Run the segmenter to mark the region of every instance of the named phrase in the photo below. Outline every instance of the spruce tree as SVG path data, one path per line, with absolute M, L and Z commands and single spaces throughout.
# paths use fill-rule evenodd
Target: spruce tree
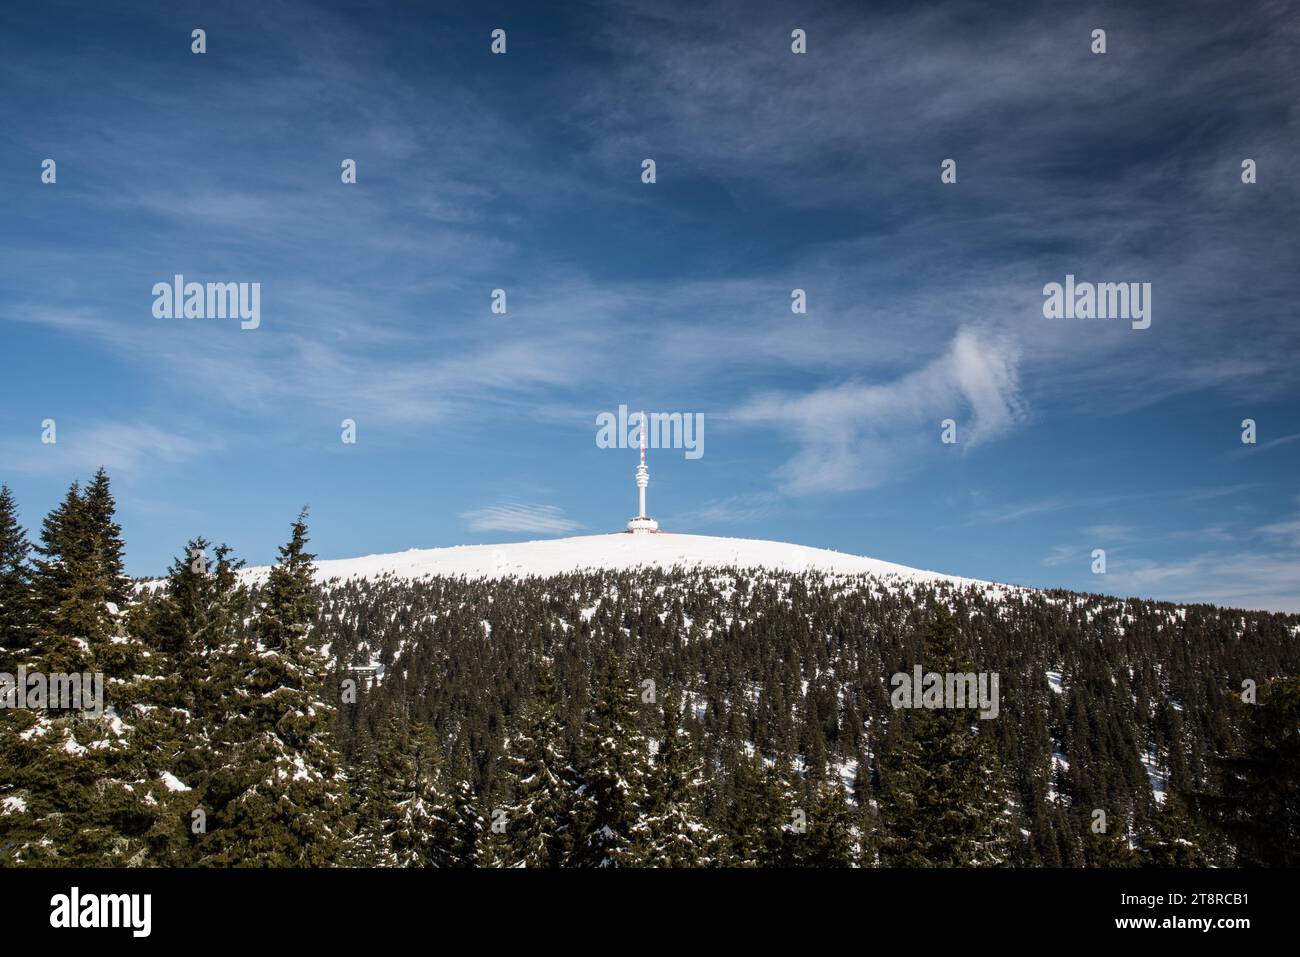
M 35 561 L 37 573 L 34 580 L 38 588 L 38 596 L 45 606 L 56 606 L 67 583 L 57 574 L 65 565 L 83 558 L 85 535 L 84 506 L 79 482 L 73 480 L 60 504 L 50 511 L 42 521 L 41 544 L 35 548 L 40 557 Z
M 896 709 L 892 720 L 904 723 L 901 741 L 880 759 L 882 832 L 881 859 L 886 866 L 988 866 L 1008 863 L 1014 846 L 1007 812 L 1011 799 L 997 754 L 984 727 L 975 732 L 971 725 L 981 723 L 968 708 Z M 960 665 L 957 623 L 943 604 L 934 606 L 923 644 L 924 670 L 941 674 L 970 671 Z
M 433 866 L 452 868 L 472 868 L 480 866 L 484 831 L 483 816 L 479 810 L 476 792 L 469 778 L 470 766 L 467 757 L 445 763 L 442 786 L 443 796 L 435 811 L 434 846 Z
M 251 640 L 240 641 L 226 651 L 224 667 L 235 690 L 214 740 L 214 767 L 204 799 L 211 804 L 210 829 L 200 841 L 201 863 L 220 866 L 321 866 L 336 863 L 342 855 L 350 810 L 347 790 L 333 738 L 336 708 L 326 697 L 323 684 L 328 664 L 308 632 L 316 611 L 316 589 L 312 579 L 314 556 L 307 552 L 306 510 L 293 523 L 291 541 L 283 547 L 264 587 L 264 600 L 255 615 Z
M 1086 866 L 1109 869 L 1138 867 L 1141 863 L 1141 859 L 1138 853 L 1130 843 L 1125 829 L 1121 828 L 1098 833 L 1089 826 L 1085 831 L 1083 846 Z
M 1221 784 L 1219 793 L 1200 795 L 1198 803 L 1207 821 L 1226 836 L 1236 848 L 1235 864 L 1250 867 L 1292 867 L 1300 864 L 1300 678 L 1277 678 L 1258 685 L 1258 704 L 1237 706 L 1245 711 L 1245 742 L 1238 752 L 1220 757 L 1216 762 Z
M 158 808 L 150 805 L 128 735 L 110 720 L 65 709 L 56 711 L 28 710 L 0 712 L 0 761 L 4 772 L 0 787 L 0 864 L 79 867 L 138 866 L 147 862 L 147 834 L 156 823 Z
M 875 866 L 878 862 L 879 822 L 879 806 L 875 796 L 876 790 L 870 767 L 870 763 L 865 753 L 859 752 L 856 764 L 852 788 L 852 795 L 855 806 L 854 820 L 858 836 L 859 859 L 862 866 Z
M 188 865 L 194 861 L 196 810 L 205 812 L 204 795 L 216 768 L 215 734 L 226 714 L 226 704 L 235 694 L 232 670 L 220 666 L 227 648 L 238 647 L 242 630 L 241 612 L 246 592 L 237 579 L 238 564 L 231 559 L 229 547 L 221 546 L 209 557 L 205 538 L 190 540 L 184 553 L 173 561 L 163 587 L 132 606 L 128 620 L 131 631 L 147 645 L 146 663 L 132 681 L 126 683 L 121 695 L 135 707 L 132 737 L 149 779 L 163 782 L 164 792 L 159 799 L 167 810 L 150 834 L 150 858 L 157 863 Z
M 733 776 L 733 797 L 726 814 L 725 829 L 727 840 L 724 862 L 730 866 L 753 867 L 790 867 L 797 863 L 797 810 L 804 811 L 803 820 L 806 824 L 806 808 L 798 808 L 794 800 L 786 759 L 780 755 L 769 765 L 756 750 L 751 756 L 740 758 Z
M 124 546 L 120 525 L 115 521 L 116 505 L 106 470 L 102 466 L 84 491 L 82 498 L 86 524 L 97 554 L 97 564 L 102 579 L 101 586 L 107 601 L 122 607 L 127 602 L 130 592 L 130 582 L 124 571 Z
M 839 781 L 833 779 L 815 783 L 813 790 L 813 805 L 807 821 L 800 857 L 802 865 L 811 867 L 834 868 L 858 866 L 860 858 L 859 841 L 861 836 L 852 810 L 848 805 L 843 788 Z
M 759 806 L 759 842 L 757 862 L 760 867 L 789 867 L 798 865 L 800 857 L 800 842 L 806 833 L 808 809 L 807 802 L 796 799 L 796 780 L 788 756 L 779 753 L 774 760 L 766 766 L 761 779 Z
M 723 830 L 725 840 L 722 861 L 726 866 L 745 867 L 758 866 L 760 838 L 759 820 L 760 814 L 761 785 L 764 769 L 761 756 L 756 753 L 749 757 L 739 756 L 730 778 L 729 799 L 726 803 Z
M 89 672 L 95 670 L 94 650 L 108 643 L 113 628 L 102 571 L 96 566 L 97 554 L 94 537 L 87 519 L 83 497 L 78 483 L 73 482 L 60 505 L 44 518 L 33 578 L 33 595 L 37 614 L 35 652 L 41 668 L 48 673 Z
M 554 680 L 551 668 L 545 664 L 540 670 L 532 697 L 524 711 L 519 725 L 510 738 L 503 762 L 503 786 L 508 796 L 504 832 L 496 843 L 498 865 L 510 867 L 564 867 L 573 851 L 574 835 L 574 770 L 564 750 L 563 729 L 553 704 Z
M 674 698 L 665 702 L 663 726 L 651 774 L 646 822 L 648 835 L 647 864 L 661 867 L 706 867 L 715 863 L 718 850 L 716 837 L 701 820 L 700 793 L 703 782 L 699 764 L 693 760 L 689 736 L 681 724 L 681 710 Z
M 27 664 L 53 684 L 74 677 L 82 683 L 79 702 L 50 698 L 19 713 L 6 712 L 0 725 L 0 760 L 7 813 L 0 820 L 0 839 L 11 862 L 73 866 L 114 866 L 147 864 L 154 835 L 174 826 L 168 812 L 168 782 L 151 777 L 133 722 L 151 676 L 148 650 L 128 629 L 108 590 L 117 568 L 104 542 L 111 537 L 121 544 L 117 531 L 103 532 L 99 526 L 112 523 L 111 498 L 98 500 L 99 515 L 92 522 L 82 494 L 75 482 L 61 505 L 45 519 L 34 579 L 35 645 Z M 107 491 L 107 478 L 100 473 L 98 496 Z M 92 700 L 97 685 L 103 701 Z
M 585 725 L 583 738 L 582 801 L 579 836 L 575 848 L 575 860 L 583 867 L 616 867 L 639 866 L 644 863 L 647 835 L 641 818 L 648 799 L 647 789 L 649 774 L 648 742 L 638 726 L 637 697 L 620 659 L 612 653 L 606 660 L 599 684 L 593 718 Z
M 441 789 L 442 761 L 430 726 L 413 726 L 405 716 L 394 711 L 383 723 L 381 729 L 360 758 L 352 789 L 358 807 L 355 833 L 348 843 L 347 862 L 355 866 L 398 867 L 435 867 L 445 858 L 439 846 L 448 799 Z
M 14 673 L 17 665 L 26 661 L 32 638 L 32 618 L 33 612 L 30 577 L 31 571 L 28 560 L 31 547 L 24 529 L 18 524 L 16 503 L 8 486 L 0 486 L 0 672 Z
M 379 743 L 391 736 L 385 735 L 377 741 L 369 738 L 355 751 L 349 773 L 349 791 L 356 804 L 353 834 L 347 839 L 341 860 L 350 867 L 392 867 L 396 865 L 389 841 L 389 826 L 396 820 L 396 809 L 388 799 L 391 773 L 380 769 Z
M 1158 867 L 1180 867 L 1201 868 L 1209 866 L 1210 862 L 1203 848 L 1204 840 L 1187 808 L 1176 793 L 1168 793 L 1163 804 L 1148 827 L 1144 831 L 1139 842 L 1138 850 L 1143 866 Z
M 130 596 L 130 586 L 122 571 L 123 542 L 114 515 L 115 505 L 106 472 L 101 468 L 85 491 L 74 481 L 61 504 L 44 519 L 33 579 L 33 595 L 37 608 L 36 650 L 44 669 L 49 672 L 91 671 L 100 668 L 113 678 L 125 678 L 133 672 L 132 648 L 110 647 L 121 633 L 119 617 Z
M 180 775 L 196 774 L 205 767 L 212 731 L 223 714 L 226 700 L 234 691 L 230 669 L 221 667 L 223 656 L 245 637 L 242 618 L 248 590 L 239 582 L 238 571 L 243 563 L 232 559 L 228 546 L 218 546 L 209 557 L 209 543 L 201 537 L 189 541 L 184 554 L 173 559 L 163 589 L 133 609 L 132 623 L 154 653 L 167 662 L 165 674 L 152 693 L 153 702 L 165 708 L 182 725 L 193 722 L 194 730 L 183 735 L 189 740 L 172 769 Z

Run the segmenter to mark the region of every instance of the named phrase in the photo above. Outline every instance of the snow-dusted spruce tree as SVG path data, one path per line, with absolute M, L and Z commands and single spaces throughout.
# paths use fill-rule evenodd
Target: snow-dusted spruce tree
M 43 521 L 33 579 L 36 619 L 35 659 L 50 672 L 81 672 L 90 670 L 92 647 L 106 645 L 113 629 L 107 604 L 110 600 L 98 569 L 93 567 L 97 558 L 79 483 L 73 482 L 60 505 L 51 511 Z
M 849 806 L 842 783 L 838 780 L 826 779 L 813 783 L 810 789 L 811 799 L 804 833 L 797 843 L 799 862 L 802 866 L 817 867 L 854 867 L 861 862 L 861 840 L 860 819 Z
M 84 493 L 75 482 L 61 504 L 45 518 L 29 603 L 31 647 L 18 663 L 55 685 L 54 675 L 81 674 L 81 701 L 28 701 L 28 708 L 0 710 L 0 855 L 7 863 L 82 866 L 140 865 L 148 862 L 149 835 L 167 816 L 165 786 L 150 780 L 135 743 L 127 709 L 142 675 L 151 667 L 148 649 L 127 632 L 120 606 L 129 593 L 121 569 L 122 544 L 106 473 L 101 469 Z M 96 680 L 93 675 L 103 675 L 102 702 L 93 701 Z
M 443 761 L 432 728 L 427 725 L 412 725 L 404 714 L 392 712 L 384 722 L 382 729 L 359 760 L 352 789 L 357 802 L 356 832 L 349 842 L 346 861 L 354 866 L 409 867 L 438 866 L 445 858 L 438 845 L 443 836 L 445 815 L 449 800 L 442 788 L 441 772 Z
M 308 631 L 316 611 L 317 592 L 312 577 L 314 556 L 307 552 L 306 509 L 292 525 L 292 535 L 271 571 L 249 637 L 228 647 L 213 669 L 227 672 L 218 679 L 232 688 L 213 738 L 215 765 L 205 791 L 208 831 L 199 841 L 200 864 L 219 866 L 324 866 L 339 861 L 349 824 L 350 801 L 333 739 L 335 707 L 325 696 L 323 682 L 328 663 Z
M 646 864 L 662 867 L 707 867 L 715 864 L 721 841 L 702 820 L 700 793 L 704 784 L 700 763 L 693 758 L 689 733 L 683 728 L 681 710 L 677 700 L 669 696 L 663 707 L 663 726 L 650 778 L 646 823 L 648 834 Z
M 480 866 L 484 826 L 475 791 L 471 781 L 470 757 L 466 754 L 455 755 L 444 764 L 441 789 L 445 797 L 435 811 L 435 823 L 432 864 L 437 867 L 470 868 Z
M 16 505 L 9 487 L 0 485 L 0 672 L 14 674 L 18 664 L 26 660 L 32 640 L 32 616 L 29 554 L 32 549 L 24 530 L 18 522 Z
M 563 728 L 554 708 L 554 678 L 549 664 L 544 664 L 539 672 L 533 694 L 509 740 L 503 760 L 503 785 L 507 798 L 503 833 L 493 841 L 495 863 L 501 867 L 564 867 L 574 849 L 574 770 L 563 748 Z
M 16 675 L 17 667 L 30 661 L 34 611 L 30 580 L 31 571 L 28 559 L 31 548 L 24 529 L 18 523 L 16 506 L 8 486 L 0 487 L 0 671 Z M 0 865 L 14 862 L 13 849 L 27 847 L 35 837 L 27 794 L 18 781 L 20 769 L 15 748 L 20 733 L 29 730 L 28 722 L 20 719 L 10 708 L 0 709 Z
M 1137 850 L 1143 866 L 1160 867 L 1182 867 L 1203 868 L 1212 865 L 1205 851 L 1206 840 L 1184 802 L 1176 792 L 1170 792 L 1149 827 L 1141 834 Z
M 795 799 L 793 778 L 788 757 L 780 754 L 769 764 L 757 750 L 751 755 L 738 757 L 732 779 L 732 796 L 724 822 L 726 840 L 723 851 L 723 863 L 729 866 L 752 867 L 788 867 L 797 864 L 797 842 L 802 836 L 795 832 L 796 810 L 807 812 Z
M 84 491 L 83 500 L 87 523 L 95 536 L 96 558 L 96 570 L 107 600 L 120 607 L 125 605 L 131 594 L 130 580 L 125 576 L 123 555 L 125 548 L 120 526 L 115 520 L 116 506 L 106 470 L 101 467 Z
M 399 790 L 402 779 L 401 766 L 397 759 L 402 750 L 397 738 L 405 732 L 405 725 L 399 714 L 392 712 L 389 716 L 380 735 L 374 737 L 366 736 L 356 747 L 349 776 L 349 791 L 357 805 L 353 833 L 347 840 L 343 860 L 347 865 L 357 867 L 391 867 L 398 866 L 391 844 L 391 828 L 397 817 L 394 796 Z
M 137 726 L 149 725 L 156 736 L 151 742 L 160 752 L 150 757 L 160 768 L 198 785 L 210 771 L 213 734 L 232 690 L 230 670 L 217 667 L 225 650 L 237 646 L 243 633 L 242 612 L 247 595 L 236 574 L 242 563 L 233 562 L 228 546 L 219 546 L 209 555 L 210 544 L 202 537 L 189 541 L 184 554 L 173 560 L 163 590 L 138 604 L 132 614 L 133 630 L 140 632 L 154 653 L 165 659 L 167 666 L 143 707 L 147 715 L 136 720 Z
M 972 728 L 980 722 L 969 709 L 897 709 L 893 720 L 903 722 L 901 741 L 881 759 L 882 798 L 881 859 L 886 866 L 1006 866 L 1015 850 L 1014 831 L 1007 812 L 1012 802 L 1000 761 L 986 729 Z M 924 670 L 942 674 L 967 672 L 958 654 L 958 624 L 943 603 L 936 603 L 930 613 L 930 623 L 923 639 Z
M 242 611 L 247 594 L 236 578 L 239 564 L 231 560 L 229 547 L 222 545 L 209 554 L 209 543 L 201 537 L 191 540 L 169 569 L 164 588 L 146 594 L 130 609 L 130 630 L 148 646 L 150 667 L 142 670 L 124 692 L 130 699 L 126 712 L 133 727 L 133 742 L 149 780 L 163 784 L 162 802 L 168 809 L 148 836 L 150 864 L 182 866 L 193 863 L 196 840 L 206 824 L 203 795 L 214 768 L 214 734 L 224 713 L 223 704 L 232 692 L 231 670 L 217 667 L 224 649 L 237 644 L 242 628 Z
M 375 777 L 375 756 L 373 750 L 368 746 L 355 751 L 348 773 L 348 788 L 355 807 L 351 833 L 345 837 L 339 860 L 341 866 L 366 868 L 395 866 L 388 849 L 378 807 L 369 790 L 369 785 Z
M 637 695 L 617 654 L 609 654 L 598 687 L 593 717 L 585 724 L 581 750 L 584 757 L 578 829 L 573 861 L 580 867 L 616 867 L 639 866 L 645 863 L 648 834 L 642 816 L 647 806 L 650 771 L 648 743 L 638 724 Z

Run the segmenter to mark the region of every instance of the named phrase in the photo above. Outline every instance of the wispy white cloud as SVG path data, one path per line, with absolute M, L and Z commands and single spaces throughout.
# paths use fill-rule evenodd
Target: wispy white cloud
M 870 488 L 903 475 L 919 456 L 940 448 L 941 420 L 952 417 L 957 423 L 958 449 L 966 450 L 1005 434 L 1024 416 L 1017 381 L 1017 351 L 1013 344 L 970 327 L 961 328 L 945 352 L 917 370 L 881 385 L 853 382 L 817 389 L 807 394 L 761 396 L 738 408 L 731 416 L 740 423 L 782 429 L 800 448 L 779 472 L 782 488 L 791 495 Z
M 777 497 L 768 493 L 732 496 L 705 502 L 699 507 L 672 514 L 672 525 L 681 528 L 706 528 L 710 526 L 745 524 L 758 521 L 769 516 L 777 505 Z
M 1293 433 L 1265 442 L 1252 445 L 1243 444 L 1240 448 L 1233 450 L 1232 457 L 1239 458 L 1256 454 L 1287 445 L 1300 440 L 1300 433 Z
M 1083 532 L 1092 540 L 1100 544 L 1128 541 L 1134 535 L 1134 530 L 1129 526 L 1117 524 L 1099 524 L 1086 527 Z
M 1184 492 L 1164 489 L 1126 492 L 1102 495 L 1066 495 L 978 507 L 971 514 L 967 525 L 1000 524 L 1078 509 L 1098 509 L 1138 502 L 1155 498 L 1166 499 L 1176 495 L 1184 502 L 1192 504 L 1233 496 L 1260 487 L 1260 483 L 1240 483 L 1236 485 L 1194 489 Z M 1089 535 L 1108 538 L 1131 537 L 1136 531 L 1130 526 L 1102 523 L 1089 526 L 1083 530 Z M 1161 533 L 1165 538 L 1179 533 L 1184 536 L 1208 534 L 1208 530 L 1184 530 L 1176 533 L 1168 531 Z
M 1067 545 L 1055 545 L 1041 561 L 1044 566 L 1053 567 L 1060 566 L 1070 562 L 1078 561 L 1088 553 L 1079 546 Z
M 1074 566 L 1081 570 L 1089 568 L 1091 549 L 1099 547 L 1107 549 L 1107 572 L 1104 577 L 1075 579 L 1087 582 L 1085 588 L 1109 593 L 1184 602 L 1208 602 L 1241 608 L 1300 612 L 1300 513 L 1288 519 L 1259 526 L 1246 525 L 1230 528 L 1218 525 L 1173 528 L 1095 525 L 1082 530 L 1081 538 L 1072 544 L 1055 544 L 1041 562 L 1046 567 Z M 1153 557 L 1152 552 L 1175 552 L 1172 558 Z
M 103 422 L 84 424 L 66 419 L 55 424 L 55 443 L 42 443 L 42 430 L 33 428 L 29 440 L 10 438 L 0 444 L 0 459 L 6 467 L 20 473 L 68 476 L 88 473 L 102 466 L 114 474 L 128 477 L 155 470 L 160 466 L 186 463 L 221 445 L 215 437 L 196 438 L 162 430 L 149 423 Z
M 1260 483 L 1250 482 L 1252 483 L 1239 483 L 1228 486 L 1222 486 L 1200 489 L 1189 492 L 1185 497 L 1185 501 L 1192 503 L 1207 501 L 1219 498 L 1232 496 L 1256 489 L 1260 487 Z
M 549 505 L 530 505 L 509 503 L 483 507 L 461 513 L 461 517 L 471 531 L 493 531 L 553 534 L 573 531 L 583 528 L 582 524 L 565 517 L 562 509 Z
M 1261 527 L 1260 531 L 1271 538 L 1288 541 L 1292 547 L 1300 549 L 1300 513 L 1296 513 L 1289 518 L 1276 522 L 1269 523 Z M 1296 580 L 1297 591 L 1300 591 L 1300 579 Z M 1300 497 L 1297 497 L 1297 503 L 1300 504 Z
M 1210 551 L 1167 562 L 1136 558 L 1122 558 L 1109 560 L 1105 585 L 1106 592 L 1186 602 L 1207 602 L 1225 606 L 1296 613 L 1300 611 L 1300 554 L 1292 552 L 1219 552 Z

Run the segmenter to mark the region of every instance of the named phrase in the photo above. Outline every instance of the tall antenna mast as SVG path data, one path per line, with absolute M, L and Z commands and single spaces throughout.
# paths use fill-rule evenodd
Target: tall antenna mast
M 658 530 L 657 522 L 646 514 L 646 489 L 649 483 L 649 473 L 645 462 L 646 440 L 648 425 L 646 414 L 643 409 L 640 413 L 640 463 L 636 471 L 636 482 L 639 492 L 639 513 L 628 524 L 628 530 L 633 533 L 654 532 Z
M 645 463 L 646 436 L 647 424 L 644 409 L 640 413 L 640 462 L 636 474 L 636 481 L 639 491 L 639 509 L 638 518 L 646 519 L 646 489 L 649 483 L 648 469 Z

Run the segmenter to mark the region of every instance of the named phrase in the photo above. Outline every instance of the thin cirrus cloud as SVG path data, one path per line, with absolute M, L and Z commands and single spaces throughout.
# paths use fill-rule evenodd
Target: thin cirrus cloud
M 1283 520 L 1266 524 L 1260 530 L 1263 534 L 1273 539 L 1279 539 L 1289 543 L 1294 548 L 1300 549 L 1300 511 Z M 1300 506 L 1300 497 L 1296 497 L 1296 504 Z
M 10 439 L 0 445 L 0 457 L 11 470 L 28 474 L 74 475 L 103 467 L 114 473 L 133 474 L 146 469 L 155 469 L 160 463 L 179 464 L 191 461 L 216 446 L 215 441 L 203 441 L 160 429 L 148 423 L 102 422 L 82 426 L 67 422 L 60 424 L 55 420 L 54 442 L 43 443 L 41 431 L 33 430 L 30 441 Z
M 789 494 L 848 491 L 875 487 L 897 476 L 940 442 L 940 422 L 947 417 L 956 420 L 961 447 L 971 448 L 1009 432 L 1025 415 L 1018 388 L 1017 351 L 1011 343 L 966 326 L 957 332 L 945 352 L 919 369 L 884 384 L 844 383 L 794 395 L 761 395 L 738 409 L 732 417 L 741 423 L 783 430 L 799 449 L 778 471 L 781 490 Z
M 1300 433 L 1286 435 L 1257 444 L 1243 444 L 1240 449 L 1236 449 L 1231 453 L 1231 457 L 1236 458 L 1253 455 L 1287 445 L 1300 440 Z
M 586 87 L 579 109 L 603 135 L 592 140 L 601 167 L 647 141 L 680 155 L 730 189 L 742 206 L 763 195 L 786 207 L 853 209 L 857 261 L 932 269 L 934 289 L 965 296 L 997 276 L 1007 258 L 983 256 L 981 251 L 1014 246 L 1020 299 L 1062 273 L 1123 270 L 1159 285 L 1159 328 L 1137 349 L 1131 337 L 1036 324 L 1028 336 L 1011 296 L 1003 293 L 994 315 L 1019 336 L 1027 388 L 1047 399 L 1099 395 L 1132 408 L 1198 390 L 1278 390 L 1293 382 L 1293 243 L 1255 241 L 1268 224 L 1287 235 L 1296 187 L 1280 180 L 1269 204 L 1249 205 L 1223 144 L 1246 143 L 1263 165 L 1286 168 L 1285 135 L 1257 117 L 1287 112 L 1292 98 L 1278 76 L 1295 76 L 1296 21 L 1279 5 L 1208 15 L 1148 6 L 1111 12 L 1112 51 L 1103 59 L 1088 52 L 1093 14 L 1031 4 L 1011 17 L 967 17 L 952 4 L 905 7 L 865 18 L 853 7 L 807 12 L 802 22 L 815 49 L 807 58 L 782 55 L 789 13 L 782 5 L 756 3 L 741 18 L 722 7 L 691 11 L 700 28 L 682 36 L 672 14 L 626 6 L 621 21 L 596 34 L 623 68 Z M 962 203 L 954 207 L 917 185 L 936 176 L 938 157 L 960 158 Z M 1135 146 L 1081 164 L 1079 145 L 1093 141 L 1097 115 L 1106 115 L 1110 142 Z M 1214 307 L 1225 287 L 1251 290 L 1249 307 L 1225 325 Z M 922 341 L 913 322 L 870 323 L 871 339 Z M 801 330 L 806 341 L 840 345 L 866 324 L 853 325 Z M 1250 89 L 1254 112 L 1240 110 L 1224 88 Z M 846 290 L 808 281 L 823 305 Z M 1235 38 L 1205 56 L 1205 35 Z M 931 309 L 919 319 L 932 327 L 948 321 Z M 869 303 L 889 290 L 873 276 Z M 1202 136 L 1211 110 L 1220 136 Z M 840 266 L 833 273 L 850 277 L 861 269 Z M 854 156 L 853 164 L 826 161 L 840 155 Z M 1180 69 L 1193 59 L 1204 69 Z
M 1300 560 L 1294 552 L 1203 552 L 1179 560 L 1164 562 L 1136 558 L 1112 563 L 1108 573 L 1107 590 L 1112 593 L 1141 595 L 1158 594 L 1167 600 L 1179 601 L 1210 602 L 1228 607 L 1263 608 L 1283 612 L 1300 613 L 1300 597 L 1294 584 L 1300 579 Z
M 671 518 L 673 526 L 687 528 L 700 528 L 750 523 L 761 521 L 772 514 L 777 503 L 776 496 L 769 493 L 730 496 L 709 501 L 695 508 L 674 514 Z
M 460 514 L 467 528 L 473 531 L 487 531 L 555 534 L 583 529 L 582 524 L 565 517 L 563 510 L 555 506 L 508 503 L 474 509 Z

